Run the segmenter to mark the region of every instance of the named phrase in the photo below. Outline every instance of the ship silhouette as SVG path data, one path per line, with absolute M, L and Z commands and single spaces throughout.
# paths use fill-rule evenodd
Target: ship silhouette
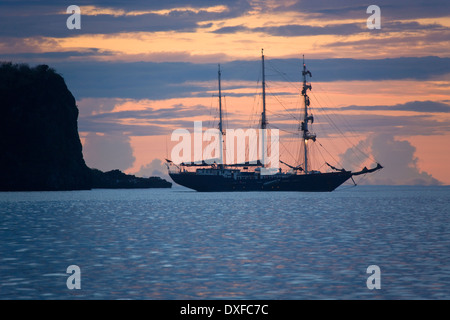
M 298 165 L 291 165 L 281 160 L 278 161 L 291 169 L 284 172 L 280 169 L 267 175 L 265 152 L 261 152 L 262 160 L 246 161 L 241 163 L 225 164 L 223 160 L 223 142 L 220 138 L 219 158 L 212 162 L 203 160 L 201 161 L 176 163 L 166 158 L 166 163 L 170 176 L 176 184 L 195 190 L 205 192 L 244 191 L 292 191 L 315 192 L 329 192 L 334 190 L 350 179 L 354 182 L 353 177 L 375 172 L 383 168 L 378 162 L 371 170 L 365 167 L 361 170 L 354 172 L 333 166 L 325 161 L 325 165 L 330 168 L 331 172 L 324 172 L 310 169 L 310 163 L 309 144 L 316 142 L 317 137 L 315 133 L 310 132 L 310 126 L 314 121 L 313 115 L 309 113 L 310 100 L 308 93 L 312 88 L 311 83 L 307 79 L 312 77 L 312 73 L 307 69 L 303 56 L 302 76 L 303 80 L 301 92 L 304 108 L 299 128 L 303 154 L 303 162 Z M 262 110 L 260 124 L 261 132 L 265 133 L 267 128 L 266 103 L 265 58 L 263 50 L 261 57 L 262 67 Z M 219 121 L 218 129 L 220 133 L 224 134 L 223 126 L 221 80 L 221 72 L 219 64 L 218 77 Z M 262 134 L 261 138 L 262 151 L 267 147 L 266 135 Z M 194 171 L 190 170 L 195 167 Z

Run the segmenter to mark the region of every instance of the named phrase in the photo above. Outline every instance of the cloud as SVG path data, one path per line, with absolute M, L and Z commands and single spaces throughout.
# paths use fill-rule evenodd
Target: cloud
M 177 97 L 211 97 L 211 90 L 216 90 L 217 82 L 217 63 L 221 62 L 219 56 L 216 63 L 160 62 L 111 62 L 89 61 L 65 61 L 45 62 L 63 76 L 73 95 L 79 100 L 86 98 L 94 98 L 151 99 L 156 100 Z M 398 80 L 405 79 L 428 80 L 450 74 L 450 58 L 431 57 L 413 57 L 378 59 L 373 60 L 363 59 L 307 59 L 308 67 L 313 73 L 313 82 L 364 80 Z M 246 61 L 238 60 L 221 63 L 222 73 L 222 79 L 229 82 L 236 81 L 250 81 L 254 84 L 260 78 L 261 66 L 259 59 Z M 267 59 L 266 69 L 269 81 L 297 81 L 299 77 L 299 67 L 302 63 L 300 59 Z M 12 59 L 7 55 L 0 55 L 0 60 L 12 60 L 19 63 L 24 60 Z M 248 83 L 235 88 L 244 88 Z M 96 51 L 88 50 L 88 52 L 96 53 Z
M 295 11 L 313 14 L 315 18 L 320 18 L 325 20 L 334 19 L 356 19 L 367 20 L 366 8 L 372 3 L 367 2 L 350 0 L 344 0 L 336 1 L 324 0 L 306 1 L 298 0 L 294 2 L 290 1 L 286 1 L 284 5 L 279 5 L 275 10 L 279 12 L 288 12 Z M 376 5 L 380 6 L 382 19 L 390 20 L 397 19 L 408 19 L 429 18 L 444 17 L 449 15 L 448 6 L 446 0 L 432 0 L 428 1 L 418 0 L 399 0 L 395 1 L 385 0 L 377 0 Z
M 230 26 L 222 27 L 211 32 L 218 34 L 234 34 L 238 32 L 247 32 L 251 31 L 251 29 L 243 25 L 238 25 L 234 26 Z
M 153 159 L 150 163 L 141 166 L 139 170 L 135 173 L 132 173 L 135 175 L 141 177 L 147 177 L 158 176 L 169 181 L 172 181 L 167 172 L 167 169 L 163 161 L 159 159 Z
M 308 68 L 313 71 L 314 81 L 361 80 L 381 80 L 418 79 L 426 80 L 436 76 L 450 73 L 450 58 L 428 57 L 403 57 L 405 58 L 367 59 L 330 59 L 308 60 Z
M 34 2 L 25 4 L 19 1 L 3 3 L 0 7 L 0 36 L 27 37 L 41 36 L 46 37 L 70 37 L 74 35 L 97 34 L 106 34 L 130 32 L 150 32 L 173 31 L 191 32 L 204 27 L 204 22 L 242 15 L 250 8 L 245 1 L 228 0 L 224 3 L 197 0 L 193 1 L 117 1 L 110 3 L 105 7 L 104 2 L 86 1 L 79 0 L 77 4 L 81 10 L 81 29 L 75 30 L 69 30 L 66 26 L 66 21 L 70 15 L 65 12 L 68 6 L 59 2 L 47 1 Z M 21 4 L 20 9 L 17 4 Z
M 79 60 L 86 59 L 93 60 L 97 59 L 101 57 L 110 56 L 110 57 L 116 54 L 115 52 L 104 50 L 100 50 L 96 48 L 88 48 L 84 49 L 73 50 L 63 51 L 34 52 L 25 52 L 19 49 L 18 53 L 0 54 L 0 59 L 7 60 L 9 59 L 14 60 L 22 60 L 30 62 L 41 62 L 48 63 L 48 61 L 56 61 Z M 32 50 L 36 49 L 40 45 L 36 42 L 34 47 Z
M 224 62 L 233 60 L 230 56 L 225 53 L 215 53 L 207 54 L 193 53 L 186 51 L 168 51 L 135 53 L 128 53 L 116 51 L 104 50 L 96 48 L 80 48 L 76 50 L 65 50 L 59 47 L 55 40 L 53 42 L 54 46 L 43 53 L 42 46 L 49 39 L 39 38 L 35 38 L 31 44 L 23 39 L 12 38 L 8 38 L 7 41 L 3 41 L 0 45 L 0 60 L 9 61 L 27 61 L 27 63 L 44 63 L 48 64 L 73 62 L 82 61 L 98 61 L 103 63 L 130 63 L 147 61 L 155 63 L 162 63 L 166 62 L 177 63 L 181 61 L 189 63 L 199 64 Z M 12 49 L 14 45 L 17 49 Z
M 0 36 L 13 36 L 18 38 L 42 36 L 43 37 L 69 37 L 90 34 L 107 34 L 133 32 L 186 31 L 195 31 L 199 21 L 198 14 L 193 14 L 186 16 L 174 15 L 168 16 L 164 16 L 156 14 L 147 14 L 136 16 L 88 15 L 81 14 L 81 29 L 71 30 L 66 27 L 66 21 L 70 15 L 68 14 L 57 14 L 41 16 L 34 15 L 24 16 L 19 19 L 15 16 L 2 17 L 0 24 Z
M 214 30 L 213 33 L 222 34 L 234 34 L 238 32 L 249 32 L 247 33 L 260 32 L 265 33 L 273 36 L 290 37 L 306 36 L 329 35 L 333 35 L 346 36 L 361 33 L 368 33 L 373 32 L 367 28 L 365 21 L 355 23 L 336 23 L 323 26 L 313 26 L 305 24 L 290 24 L 279 26 L 273 26 L 255 27 L 251 28 L 244 25 L 228 26 Z M 383 33 L 408 31 L 409 32 L 421 30 L 445 31 L 447 28 L 439 24 L 420 24 L 416 22 L 400 22 L 396 21 L 392 22 L 383 23 Z
M 130 100 L 125 99 L 113 98 L 85 98 L 77 101 L 77 106 L 79 110 L 79 117 L 87 117 L 91 116 L 95 114 L 111 112 L 116 106 Z
M 211 96 L 210 90 L 216 90 L 217 76 L 217 63 L 156 62 L 89 62 L 73 61 L 71 62 L 56 62 L 51 64 L 52 68 L 62 75 L 75 97 L 79 100 L 86 97 L 105 98 L 160 99 L 165 99 L 173 97 Z M 362 59 L 308 59 L 308 68 L 313 71 L 313 81 L 366 80 L 389 80 L 410 79 L 425 80 L 445 75 L 450 73 L 450 58 L 428 57 L 408 57 L 402 58 L 368 60 Z M 261 68 L 259 59 L 251 61 L 234 61 L 222 63 L 223 81 L 248 81 L 257 82 Z M 301 65 L 301 59 L 274 59 L 267 61 L 268 73 L 274 65 L 279 74 L 286 74 L 292 79 L 297 79 L 299 71 L 294 67 Z M 288 81 L 284 77 L 279 77 L 278 81 Z
M 316 120 L 321 122 L 320 127 L 325 129 L 324 133 L 319 135 L 325 137 L 329 134 L 334 134 L 337 126 L 342 132 L 352 132 L 365 134 L 370 133 L 382 132 L 393 136 L 428 135 L 435 135 L 444 134 L 450 131 L 450 122 L 448 121 L 437 119 L 428 115 L 397 116 L 387 115 L 379 115 L 364 114 L 360 115 L 343 115 L 338 117 L 331 122 L 330 118 L 318 115 L 316 115 Z M 352 124 L 349 127 L 348 123 Z
M 125 134 L 128 136 L 143 136 L 164 135 L 169 133 L 175 128 L 184 128 L 192 126 L 192 121 L 186 118 L 201 116 L 206 117 L 210 117 L 211 109 L 203 105 L 185 106 L 179 103 L 170 107 L 157 108 L 147 107 L 141 110 L 112 111 L 116 106 L 130 100 L 116 99 L 105 99 L 107 98 L 93 99 L 83 99 L 80 103 L 79 132 L 98 133 L 113 135 Z M 140 101 L 131 101 L 138 105 Z
M 361 149 L 368 149 L 374 159 L 383 165 L 383 169 L 375 174 L 368 175 L 363 178 L 364 184 L 391 185 L 441 185 L 442 183 L 427 172 L 421 171 L 418 167 L 418 159 L 415 155 L 416 148 L 411 145 L 409 141 L 405 140 L 398 140 L 393 136 L 389 134 L 376 134 L 361 142 L 356 146 L 347 150 L 344 154 L 340 155 L 342 165 L 346 168 L 350 168 L 355 167 L 355 162 L 358 163 L 356 154 L 360 153 Z M 359 166 L 364 165 L 360 161 Z
M 90 119 L 95 120 L 105 120 L 136 119 L 150 120 L 159 119 L 159 120 L 166 119 L 172 120 L 175 119 L 181 119 L 186 117 L 205 116 L 210 114 L 210 108 L 202 105 L 186 106 L 182 104 L 177 104 L 170 107 L 158 108 L 154 108 L 148 107 L 144 110 L 130 110 L 111 112 L 106 112 L 95 114 L 90 116 Z
M 450 104 L 445 101 L 431 101 L 427 100 L 425 101 L 412 101 L 401 104 L 392 105 L 392 106 L 387 105 L 369 106 L 356 106 L 354 105 L 345 107 L 337 108 L 323 108 L 323 110 L 337 110 L 344 111 L 348 110 L 365 111 L 409 111 L 427 113 L 450 113 Z
M 79 132 L 100 133 L 113 136 L 125 134 L 128 136 L 143 136 L 162 135 L 166 134 L 170 130 L 166 127 L 155 124 L 125 124 L 118 121 L 94 121 L 88 118 L 79 118 Z M 191 124 L 193 122 L 187 122 Z
M 313 130 L 317 132 L 319 138 L 326 138 L 332 136 L 338 132 L 342 132 L 350 134 L 371 134 L 381 132 L 395 136 L 426 136 L 447 134 L 450 130 L 450 104 L 448 100 L 434 101 L 429 100 L 421 101 L 411 101 L 404 103 L 392 105 L 382 105 L 364 106 L 354 105 L 343 107 L 321 107 L 314 99 L 311 111 L 314 115 L 315 119 L 313 126 Z M 289 114 L 298 114 L 299 108 L 286 109 Z M 284 128 L 281 124 L 279 128 Z M 280 119 L 283 121 L 287 119 Z
M 383 28 L 374 33 L 368 33 L 366 37 L 355 40 L 339 39 L 322 45 L 322 49 L 335 49 L 342 53 L 342 56 L 350 55 L 354 56 L 360 54 L 365 54 L 373 52 L 374 57 L 382 55 L 387 56 L 392 56 L 392 53 L 396 53 L 397 56 L 402 55 L 410 55 L 412 51 L 420 52 L 420 55 L 446 56 L 450 35 L 450 29 L 437 25 L 429 25 L 436 27 L 422 28 L 428 32 L 422 32 L 418 29 L 406 27 L 402 30 L 397 27 L 386 30 Z M 400 31 L 398 32 L 388 32 L 390 31 Z
M 133 166 L 135 159 L 130 142 L 130 138 L 122 134 L 112 134 L 98 135 L 94 133 L 89 133 L 85 138 L 85 142 L 83 146 L 83 153 L 86 164 L 90 167 L 106 171 L 117 169 L 123 171 Z
M 217 64 L 196 64 L 171 62 L 171 63 L 137 62 L 128 63 L 98 62 L 67 62 L 51 64 L 58 72 L 62 74 L 75 97 L 79 99 L 86 97 L 95 97 L 100 98 L 107 97 L 143 99 L 163 99 L 173 97 L 183 97 L 192 96 L 198 92 L 210 97 L 210 93 L 204 92 L 206 88 L 198 83 L 211 80 L 217 78 Z
M 160 12 L 164 14 L 173 13 L 197 13 L 201 11 L 215 13 L 233 17 L 243 15 L 249 12 L 270 13 L 297 12 L 306 14 L 315 18 L 329 19 L 334 18 L 356 18 L 367 19 L 366 9 L 371 4 L 363 1 L 345 0 L 336 1 L 330 0 L 321 0 L 309 1 L 299 0 L 295 1 L 289 0 L 265 1 L 231 0 L 224 1 L 196 0 L 149 1 L 139 0 L 110 1 L 105 5 L 105 1 L 93 0 L 77 0 L 76 4 L 81 7 L 85 6 L 89 7 L 92 14 L 94 8 L 99 12 L 113 16 L 120 16 L 128 13 L 153 12 Z M 447 0 L 398 0 L 394 2 L 389 0 L 377 0 L 376 4 L 381 8 L 382 16 L 390 20 L 404 18 L 411 19 L 429 17 L 440 17 L 448 15 Z M 56 0 L 46 0 L 44 1 L 2 1 L 0 8 L 4 15 L 24 15 L 28 14 L 47 15 L 51 13 L 64 11 L 67 6 Z M 228 11 L 207 9 L 218 6 L 226 6 Z
M 241 32 L 260 32 L 276 36 L 289 37 L 317 35 L 347 35 L 366 31 L 361 26 L 361 24 L 340 24 L 323 26 L 315 26 L 291 24 L 292 25 L 258 27 L 252 28 L 246 27 L 242 25 L 222 27 L 212 32 L 222 34 Z

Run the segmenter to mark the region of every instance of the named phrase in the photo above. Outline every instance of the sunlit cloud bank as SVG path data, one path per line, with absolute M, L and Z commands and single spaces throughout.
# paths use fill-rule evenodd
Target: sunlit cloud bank
M 354 147 L 348 149 L 345 153 L 341 155 L 341 162 L 347 167 L 355 163 L 354 148 L 366 148 L 366 152 L 370 152 L 372 156 L 384 165 L 384 169 L 375 175 L 364 177 L 364 182 L 370 184 L 393 185 L 439 185 L 443 183 L 430 174 L 420 169 L 418 165 L 418 159 L 415 154 L 416 149 L 408 140 L 399 140 L 389 134 L 382 133 L 371 135 L 371 136 Z M 359 164 L 362 168 L 363 163 Z

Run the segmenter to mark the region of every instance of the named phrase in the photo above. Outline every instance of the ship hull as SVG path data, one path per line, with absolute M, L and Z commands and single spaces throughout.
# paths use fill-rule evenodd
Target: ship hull
M 175 183 L 194 190 L 202 192 L 253 191 L 290 191 L 313 192 L 330 192 L 334 190 L 346 181 L 353 175 L 350 171 L 342 172 L 320 173 L 297 175 L 285 175 L 259 176 L 242 179 L 230 177 L 225 177 L 221 175 L 199 175 L 194 172 L 169 173 Z

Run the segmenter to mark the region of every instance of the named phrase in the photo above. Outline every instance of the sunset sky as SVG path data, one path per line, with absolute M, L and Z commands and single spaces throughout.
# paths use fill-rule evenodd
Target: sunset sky
M 86 165 L 103 170 L 117 169 L 142 176 L 166 174 L 161 161 L 169 156 L 174 143 L 169 140 L 174 129 L 193 129 L 193 121 L 202 119 L 204 128 L 217 127 L 217 67 L 221 64 L 226 124 L 230 128 L 256 128 L 261 110 L 261 49 L 265 48 L 268 120 L 271 127 L 280 129 L 286 144 L 280 147 L 280 159 L 293 164 L 296 160 L 296 145 L 290 141 L 298 132 L 299 111 L 302 106 L 299 94 L 303 54 L 312 76 L 311 109 L 315 119 L 312 129 L 318 136 L 317 150 L 311 152 L 318 159 L 311 164 L 324 171 L 324 161 L 353 171 L 378 161 L 385 167 L 381 172 L 361 179 L 360 184 L 450 184 L 450 3 L 446 0 L 355 1 L 345 0 L 231 0 L 109 1 L 0 1 L 0 60 L 32 65 L 47 64 L 63 76 L 79 107 L 78 126 Z M 373 3 L 381 8 L 381 29 L 368 29 L 366 8 Z M 73 3 L 81 8 L 81 29 L 67 29 L 66 22 L 71 14 L 65 11 Z

